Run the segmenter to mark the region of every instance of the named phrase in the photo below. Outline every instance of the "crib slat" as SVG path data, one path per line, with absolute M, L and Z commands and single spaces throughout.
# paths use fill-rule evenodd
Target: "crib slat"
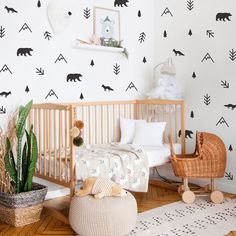
M 101 106 L 101 144 L 105 143 L 104 142 L 104 138 L 103 140 L 104 137 L 103 132 L 103 106 Z
M 177 143 L 177 139 L 178 127 L 178 114 L 177 105 L 174 105 L 175 109 L 174 107 L 175 111 L 175 128 L 174 132 L 176 133 L 174 133 L 175 139 L 175 143 Z
M 44 139 L 43 139 L 44 141 L 43 145 L 44 155 L 44 175 L 46 175 L 46 144 L 47 146 L 46 140 L 47 142 L 46 135 L 46 111 L 44 108 L 43 112 L 44 118 L 43 124 L 44 130 L 43 132 L 44 136 L 43 134 Z
M 67 156 L 68 140 L 68 113 L 66 110 L 64 113 L 65 118 L 64 116 L 65 124 L 65 161 L 64 165 L 65 173 L 65 180 L 68 180 L 68 169 L 67 160 Z
M 98 139 L 97 134 L 98 136 L 97 131 L 97 107 L 95 104 L 95 144 L 98 144 Z
M 48 116 L 49 120 L 48 121 L 48 125 L 49 139 L 49 177 L 51 177 L 51 161 L 52 155 L 51 157 L 52 152 L 51 143 L 51 110 L 48 110 L 48 114 L 49 112 Z
M 59 159 L 59 178 L 61 181 L 62 170 L 61 155 L 62 139 L 62 111 L 59 111 L 59 155 L 58 153 Z
M 38 128 L 39 132 L 38 133 L 39 137 L 38 135 L 39 147 L 39 173 L 42 174 L 42 156 L 41 149 L 42 151 L 41 142 L 41 109 L 38 109 Z
M 57 113 L 55 109 L 53 113 L 54 113 L 54 179 L 56 179 L 56 175 L 57 171 L 56 169 L 57 155 L 57 124 L 56 126 L 57 118 L 56 120 Z

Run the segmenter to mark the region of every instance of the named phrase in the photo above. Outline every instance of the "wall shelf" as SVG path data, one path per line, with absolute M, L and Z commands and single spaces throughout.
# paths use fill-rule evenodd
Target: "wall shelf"
M 72 41 L 72 48 L 78 49 L 91 50 L 102 51 L 111 52 L 115 52 L 119 53 L 123 52 L 124 48 L 118 48 L 114 47 L 102 46 L 86 44 L 79 43 L 76 39 L 73 43 Z

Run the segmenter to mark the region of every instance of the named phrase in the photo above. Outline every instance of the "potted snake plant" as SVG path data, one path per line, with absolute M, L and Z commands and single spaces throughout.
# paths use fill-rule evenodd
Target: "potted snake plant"
M 35 170 L 38 157 L 38 152 L 37 139 L 33 131 L 32 125 L 27 132 L 26 127 L 26 121 L 32 106 L 32 100 L 25 105 L 19 108 L 15 128 L 15 133 L 14 138 L 6 136 L 6 140 L 4 158 L 5 173 L 1 173 L 8 177 L 11 191 L 0 191 L 0 210 L 1 220 L 13 226 L 21 226 L 36 222 L 40 219 L 40 215 L 43 207 L 42 203 L 43 203 L 47 191 L 47 187 L 34 183 L 33 182 L 33 177 Z

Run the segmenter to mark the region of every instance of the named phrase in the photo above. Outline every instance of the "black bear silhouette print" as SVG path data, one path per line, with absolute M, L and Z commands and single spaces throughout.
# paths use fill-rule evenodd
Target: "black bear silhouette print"
M 5 96 L 5 98 L 9 96 L 11 93 L 11 91 L 7 92 L 4 91 L 0 93 L 0 96 Z
M 34 49 L 28 48 L 19 48 L 17 51 L 17 56 L 20 56 L 18 55 L 23 56 L 28 56 L 26 55 L 32 56 L 31 53 L 33 50 Z
M 115 8 L 116 6 L 120 7 L 119 6 L 123 7 L 123 5 L 127 7 L 127 4 L 126 3 L 130 1 L 127 0 L 115 0 L 114 4 Z
M 19 13 L 13 8 L 12 8 L 5 6 L 5 8 L 9 14 L 10 12 L 13 13 Z
M 229 17 L 233 15 L 230 13 L 217 13 L 216 16 L 216 21 L 220 20 L 221 21 L 225 21 L 226 20 L 231 21 Z
M 191 138 L 192 139 L 193 132 L 190 130 L 185 130 L 185 138 Z M 178 135 L 180 138 L 181 134 L 181 130 L 179 130 Z
M 80 81 L 81 82 L 80 76 L 81 78 L 82 76 L 83 75 L 76 73 L 74 74 L 68 74 L 67 77 L 67 82 L 73 82 Z
M 105 86 L 103 83 L 102 87 L 104 88 L 104 91 L 108 90 L 109 91 L 114 91 L 114 89 L 113 89 L 109 86 Z
M 178 50 L 173 49 L 173 51 L 175 54 L 175 56 L 179 56 L 177 55 L 182 56 L 186 56 L 180 51 L 176 51 Z

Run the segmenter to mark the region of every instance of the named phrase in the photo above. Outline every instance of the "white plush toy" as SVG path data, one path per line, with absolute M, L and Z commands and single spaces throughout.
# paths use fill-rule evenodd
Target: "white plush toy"
M 165 74 L 161 74 L 158 79 L 157 85 L 156 87 L 146 94 L 147 95 L 149 99 L 157 98 L 158 99 L 169 99 L 173 100 L 178 99 L 182 99 L 183 95 L 182 89 L 181 86 L 175 77 L 175 75 Z
M 48 19 L 52 29 L 55 34 L 57 34 L 63 31 L 69 24 L 71 20 L 73 6 L 71 5 L 71 1 L 67 0 L 51 0 L 48 5 L 47 8 Z

